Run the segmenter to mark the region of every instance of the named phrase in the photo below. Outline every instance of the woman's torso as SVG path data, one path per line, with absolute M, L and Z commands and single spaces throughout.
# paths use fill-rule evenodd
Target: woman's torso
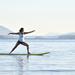
M 23 42 L 24 41 L 23 34 L 24 33 L 19 33 L 19 37 L 18 41 Z

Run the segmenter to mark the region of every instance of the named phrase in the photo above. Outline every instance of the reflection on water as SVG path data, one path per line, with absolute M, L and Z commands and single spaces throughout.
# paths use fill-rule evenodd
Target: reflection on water
M 23 75 L 23 59 L 21 57 L 17 56 L 15 56 L 18 66 L 18 75 Z
M 25 67 L 26 69 L 27 72 L 28 65 L 27 65 L 29 62 L 29 55 L 25 56 L 19 56 L 15 55 L 17 56 L 13 56 L 7 55 L 9 56 L 4 55 L 6 56 L 1 56 L 0 59 L 0 75 L 25 75 L 23 74 L 24 72 L 23 68 Z
M 45 57 L 43 56 L 28 56 L 30 55 L 26 56 L 24 56 L 14 55 L 16 56 L 12 55 L 14 56 L 6 55 L 4 56 L 0 56 L 0 75 L 39 75 L 37 74 L 42 75 L 74 75 L 75 73 L 75 69 L 72 69 L 72 64 L 70 68 L 71 69 L 68 69 L 64 67 L 66 69 L 60 69 L 59 66 L 61 67 L 62 64 L 56 64 L 58 63 L 54 64 L 49 64 L 51 63 L 47 64 L 43 64 L 42 61 L 44 60 L 41 60 Z M 39 62 L 40 63 L 37 62 L 38 60 Z M 56 69 L 55 67 L 56 65 Z M 53 70 L 52 68 L 53 66 Z M 58 70 L 57 68 L 58 66 Z
M 62 64 L 64 63 L 61 64 L 57 63 L 58 60 L 56 62 L 50 63 L 52 61 L 49 62 L 50 57 L 47 55 L 48 56 L 24 56 L 14 55 L 16 56 L 12 55 L 14 56 L 6 55 L 4 56 L 0 56 L 0 75 L 39 75 L 37 74 L 42 75 L 74 75 L 75 73 L 75 67 L 70 64 Z M 48 60 L 49 63 L 47 63 Z M 57 64 L 53 64 L 55 63 L 56 63 Z M 68 67 L 70 68 L 65 68 Z M 49 57 L 49 59 L 47 58 Z M 48 64 L 45 64 L 46 63 Z
M 25 67 L 27 71 L 28 65 L 27 64 L 29 63 L 29 55 L 26 56 L 23 56 L 24 57 L 24 59 L 21 56 L 15 56 L 18 65 L 18 75 L 23 75 L 23 72 L 24 72 L 23 67 Z M 25 66 L 24 66 L 25 65 Z

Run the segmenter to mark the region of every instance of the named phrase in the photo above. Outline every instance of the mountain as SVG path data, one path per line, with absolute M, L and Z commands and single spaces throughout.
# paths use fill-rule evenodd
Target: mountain
M 60 39 L 75 39 L 75 33 L 69 33 L 67 34 L 61 35 L 57 38 Z
M 55 40 L 66 39 L 75 39 L 75 33 L 66 33 L 68 34 L 58 35 L 51 35 L 51 34 L 44 36 L 26 36 L 26 38 L 31 39 L 42 39 L 40 40 L 45 39 Z M 5 27 L 1 26 L 0 27 L 0 39 L 8 39 L 10 38 L 13 39 L 11 38 L 16 39 L 19 37 L 17 36 L 9 35 L 7 34 L 13 32 L 9 29 Z
M 7 28 L 3 26 L 0 26 L 0 35 L 8 35 L 8 33 L 13 32 Z
M 7 35 L 12 32 L 11 30 L 3 26 L 0 26 L 0 39 L 5 39 L 14 38 L 14 36 L 10 35 L 11 36 Z

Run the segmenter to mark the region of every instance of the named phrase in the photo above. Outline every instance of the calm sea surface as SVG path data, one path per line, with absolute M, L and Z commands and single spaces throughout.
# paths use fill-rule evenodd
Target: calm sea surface
M 15 55 L 9 56 L 11 55 L 0 55 L 0 75 L 75 75 L 75 40 L 53 40 L 55 41 L 47 40 L 26 40 L 26 41 L 30 46 L 30 52 L 33 53 L 49 52 L 50 52 L 49 54 L 42 56 L 25 56 L 23 55 L 24 56 Z M 9 53 L 15 44 L 16 42 L 16 40 L 0 40 L 0 53 Z M 26 47 L 25 47 L 21 45 L 12 53 L 25 53 L 27 52 Z

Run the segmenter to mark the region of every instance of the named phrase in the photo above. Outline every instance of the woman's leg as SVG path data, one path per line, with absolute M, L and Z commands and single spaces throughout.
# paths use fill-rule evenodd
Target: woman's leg
M 21 44 L 27 47 L 27 53 L 30 54 L 29 49 L 29 45 L 27 43 L 23 42 Z
M 9 54 L 11 54 L 17 47 L 20 43 L 18 41 L 16 44 Z

